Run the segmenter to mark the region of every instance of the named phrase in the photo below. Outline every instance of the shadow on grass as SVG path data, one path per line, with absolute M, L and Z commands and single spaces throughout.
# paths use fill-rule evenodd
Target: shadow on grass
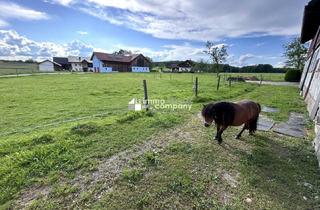
M 308 209 L 315 209 L 320 208 L 320 202 L 319 198 L 320 188 L 320 171 L 316 160 L 309 142 L 306 140 L 282 137 L 276 136 L 274 133 L 266 136 L 256 135 L 252 138 L 248 139 L 248 144 L 252 144 L 253 148 L 251 153 L 247 153 L 231 146 L 230 150 L 240 157 L 240 169 L 244 182 L 243 188 L 254 188 L 260 193 L 275 201 L 281 208 Z

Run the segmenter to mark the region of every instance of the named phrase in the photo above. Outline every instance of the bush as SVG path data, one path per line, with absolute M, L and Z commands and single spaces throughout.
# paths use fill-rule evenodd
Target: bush
M 297 70 L 288 70 L 285 75 L 285 81 L 292 82 L 299 82 L 301 77 L 301 71 Z

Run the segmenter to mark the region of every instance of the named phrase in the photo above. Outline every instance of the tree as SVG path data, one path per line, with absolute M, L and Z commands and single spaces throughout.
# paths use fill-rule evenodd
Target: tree
M 150 62 L 150 66 L 148 67 L 150 67 L 150 71 L 153 69 L 154 65 L 153 61 L 151 57 L 145 56 L 146 59 Z
M 112 54 L 117 55 L 132 55 L 133 53 L 129 50 L 121 49 L 118 51 L 116 51 Z
M 286 58 L 286 67 L 294 68 L 298 70 L 302 71 L 304 67 L 304 63 L 306 62 L 307 57 L 307 53 L 308 49 L 306 45 L 301 43 L 299 38 L 294 38 L 291 42 L 284 45 L 284 49 L 285 49 L 284 55 Z
M 31 59 L 26 60 L 25 63 L 35 63 L 35 61 L 34 60 L 30 58 Z
M 196 64 L 192 67 L 192 71 L 195 72 L 207 72 L 207 66 L 206 62 L 202 59 L 200 59 L 198 63 L 197 61 Z
M 226 61 L 227 55 L 228 57 L 227 49 L 225 45 L 214 45 L 213 42 L 207 41 L 206 46 L 207 49 L 204 52 L 210 56 L 210 58 L 215 66 L 217 67 L 216 70 L 217 75 L 219 74 L 219 70 L 220 64 L 221 64 Z

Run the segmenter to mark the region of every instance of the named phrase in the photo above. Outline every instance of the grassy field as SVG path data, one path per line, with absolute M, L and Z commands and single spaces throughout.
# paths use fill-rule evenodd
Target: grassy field
M 223 80 L 220 91 L 216 91 L 216 77 L 211 74 L 124 74 L 53 75 L 18 78 L 2 78 L 0 84 L 0 207 L 7 208 L 55 209 L 59 208 L 140 209 L 144 208 L 177 209 L 243 209 L 289 209 L 295 206 L 299 209 L 312 209 L 319 208 L 320 175 L 311 145 L 312 131 L 307 139 L 290 138 L 271 133 L 259 133 L 255 136 L 246 136 L 240 141 L 235 141 L 233 137 L 238 128 L 228 129 L 225 135 L 225 145 L 219 146 L 212 139 L 214 129 L 205 129 L 197 115 L 203 103 L 211 101 L 248 99 L 257 100 L 262 104 L 279 108 L 281 113 L 268 115 L 278 122 L 287 120 L 289 112 L 293 111 L 305 113 L 305 107 L 295 87 L 284 87 L 260 86 L 252 84 L 235 83 L 230 87 Z M 154 110 L 150 112 L 128 112 L 127 107 L 130 99 L 143 97 L 142 79 L 147 79 L 150 99 L 163 99 L 172 103 L 192 103 L 192 110 Z M 195 98 L 193 92 L 193 78 L 199 76 L 199 97 Z M 251 198 L 251 202 L 244 201 Z
M 28 74 L 37 73 L 39 72 L 37 64 L 30 64 L 26 63 L 14 62 L 6 63 L 0 62 L 0 76 L 3 75 L 23 74 Z

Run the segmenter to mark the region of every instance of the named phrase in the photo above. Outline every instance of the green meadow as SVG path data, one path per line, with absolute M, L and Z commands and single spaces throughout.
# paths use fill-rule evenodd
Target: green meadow
M 320 208 L 320 174 L 311 143 L 313 135 L 311 123 L 307 126 L 308 136 L 305 140 L 283 136 L 270 132 L 259 132 L 254 136 L 244 135 L 240 142 L 233 138 L 240 128 L 231 128 L 226 131 L 224 137 L 225 145 L 219 146 L 213 139 L 215 128 L 205 129 L 198 115 L 203 103 L 224 100 L 235 101 L 243 99 L 257 100 L 262 105 L 279 108 L 281 112 L 274 114 L 263 113 L 278 122 L 287 120 L 290 112 L 300 112 L 306 114 L 305 104 L 299 96 L 299 90 L 294 87 L 269 86 L 241 83 L 230 84 L 222 79 L 218 91 L 216 74 L 152 74 L 117 73 L 113 74 L 85 74 L 47 75 L 13 78 L 0 78 L 0 207 L 4 209 L 8 208 L 47 209 L 79 208 L 112 209 L 264 209 L 313 209 Z M 128 110 L 128 102 L 133 98 L 143 99 L 143 80 L 147 81 L 149 99 L 164 100 L 168 103 L 185 103 L 192 104 L 192 110 L 152 109 L 148 112 L 134 112 Z M 196 76 L 199 81 L 199 90 L 198 97 L 194 96 L 193 87 Z M 275 80 L 279 79 L 279 75 L 268 75 Z

